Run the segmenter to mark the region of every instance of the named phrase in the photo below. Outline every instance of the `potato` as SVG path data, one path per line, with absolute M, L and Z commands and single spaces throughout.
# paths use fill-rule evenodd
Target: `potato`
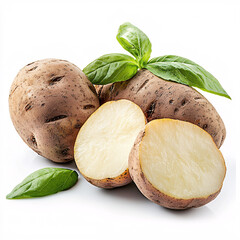
M 145 130 L 140 133 L 137 138 L 129 156 L 129 169 L 131 177 L 141 192 L 150 200 L 164 207 L 174 209 L 184 209 L 194 207 L 199 207 L 213 200 L 218 195 L 221 190 L 226 171 L 225 163 L 222 154 L 216 146 L 211 136 L 199 127 L 193 124 L 183 121 L 168 119 L 158 119 L 150 122 L 146 125 Z
M 43 59 L 29 64 L 20 70 L 11 86 L 9 98 L 9 108 L 12 121 L 18 133 L 25 143 L 37 153 L 55 162 L 67 162 L 73 160 L 74 156 L 73 151 L 74 144 L 78 131 L 87 119 L 99 106 L 99 101 L 94 87 L 80 69 L 76 66 L 68 61 L 55 59 Z
M 124 82 L 119 82 L 103 86 L 97 88 L 101 104 L 112 100 L 127 99 L 139 105 L 145 114 L 148 121 L 156 119 L 167 118 L 176 119 L 190 122 L 199 126 L 208 132 L 213 138 L 218 148 L 222 145 L 226 135 L 226 132 L 224 124 L 220 116 L 210 102 L 202 95 L 194 89 L 185 85 L 174 82 L 163 80 L 153 74 L 147 70 L 141 70 L 131 79 Z
M 119 187 L 128 184 L 131 180 L 128 168 L 128 157 L 135 140 L 140 131 L 144 128 L 146 122 L 144 114 L 137 105 L 127 100 L 121 100 L 117 101 L 111 101 L 103 105 L 93 114 L 89 118 L 82 127 L 79 132 L 75 143 L 74 152 L 75 160 L 78 168 L 82 175 L 91 183 L 96 186 L 103 188 L 110 188 Z

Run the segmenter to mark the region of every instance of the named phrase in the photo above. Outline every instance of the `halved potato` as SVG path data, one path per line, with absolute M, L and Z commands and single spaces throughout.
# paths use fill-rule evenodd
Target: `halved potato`
M 129 169 L 131 177 L 141 192 L 150 200 L 164 207 L 174 209 L 184 209 L 192 207 L 199 207 L 213 200 L 219 193 L 221 189 L 225 175 L 226 170 L 224 158 L 211 137 L 206 131 L 195 125 L 184 121 L 168 119 L 163 119 L 159 120 L 154 120 L 148 123 L 143 131 L 138 135 L 129 157 Z
M 137 105 L 130 101 L 126 100 L 120 100 L 118 101 L 114 101 L 108 102 L 103 105 L 93 114 L 92 114 L 81 128 L 76 139 L 74 150 L 74 157 L 79 170 L 84 177 L 91 183 L 96 186 L 104 188 L 112 188 L 122 186 L 128 184 L 131 180 L 128 169 L 128 160 L 129 154 L 136 138 L 139 133 L 144 127 L 146 123 L 145 117 L 141 109 Z

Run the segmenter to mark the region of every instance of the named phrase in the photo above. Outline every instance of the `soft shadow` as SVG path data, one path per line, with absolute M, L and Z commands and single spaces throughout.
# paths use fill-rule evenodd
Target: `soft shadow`
M 125 186 L 112 189 L 99 189 L 100 192 L 101 190 L 101 194 L 107 195 L 111 195 L 111 197 L 113 197 L 122 199 L 130 201 L 139 202 L 145 202 L 150 201 L 146 199 L 137 188 L 135 184 L 132 181 L 131 183 Z
M 66 168 L 64 167 L 69 168 L 70 168 L 74 170 L 78 171 L 77 165 L 76 165 L 75 161 L 70 161 L 72 162 L 64 163 L 60 164 L 62 165 L 62 167 Z
M 68 162 L 64 163 L 60 163 L 54 162 L 46 158 L 39 155 L 34 158 L 37 158 L 36 161 L 41 161 L 41 162 L 46 164 L 48 167 L 63 168 L 69 168 L 75 170 L 79 171 L 78 170 L 78 169 L 76 165 L 75 161 Z
M 213 217 L 215 215 L 214 214 L 211 209 L 207 206 L 203 206 L 198 208 L 191 208 L 183 210 L 176 210 L 165 208 L 156 204 L 155 204 L 150 201 L 141 193 L 133 182 L 123 187 L 122 187 L 111 189 L 100 189 L 99 187 L 99 192 L 102 194 L 111 196 L 111 198 L 116 198 L 125 200 L 129 202 L 131 202 L 143 204 L 149 204 L 149 208 L 152 203 L 152 207 L 156 210 L 153 211 L 160 212 L 165 212 L 171 219 L 172 215 L 174 218 L 178 218 L 187 220 L 192 219 L 198 219 L 202 217 L 205 218 Z
M 212 210 L 207 206 L 201 206 L 203 207 L 195 208 L 191 208 L 183 210 L 177 210 L 165 208 L 163 206 L 162 211 L 163 211 L 175 217 L 182 218 L 182 217 L 192 219 L 194 217 L 200 218 L 198 217 L 201 216 L 207 217 L 212 216 L 214 216 L 214 214 Z

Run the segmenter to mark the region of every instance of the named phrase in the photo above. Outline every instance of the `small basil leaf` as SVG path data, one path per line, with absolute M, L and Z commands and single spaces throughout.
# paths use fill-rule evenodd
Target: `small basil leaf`
M 165 56 L 154 58 L 150 60 L 145 68 L 147 69 L 157 76 L 167 80 L 175 81 L 176 82 L 190 86 L 196 87 L 202 90 L 231 99 L 231 98 L 226 92 L 218 81 L 213 75 L 197 64 L 192 61 L 182 57 L 171 55 L 165 55 Z
M 134 58 L 124 54 L 107 54 L 100 57 L 86 66 L 83 70 L 83 71 L 87 76 L 90 81 L 94 84 L 99 85 L 104 85 L 110 83 L 128 80 L 129 79 L 135 75 L 138 69 L 138 66 Z
M 68 189 L 75 185 L 78 180 L 78 176 L 77 172 L 69 169 L 59 168 L 43 168 L 31 174 L 26 178 L 12 190 L 13 191 L 6 196 L 7 199 L 18 199 L 38 197 L 46 196 L 52 194 Z
M 142 68 L 146 65 L 148 60 L 149 60 L 151 53 L 151 43 L 149 39 L 145 33 L 144 33 L 139 29 L 135 26 L 130 23 L 125 23 L 120 26 L 118 31 L 117 38 L 118 41 L 124 49 L 131 53 L 136 59 L 138 63 L 140 68 Z

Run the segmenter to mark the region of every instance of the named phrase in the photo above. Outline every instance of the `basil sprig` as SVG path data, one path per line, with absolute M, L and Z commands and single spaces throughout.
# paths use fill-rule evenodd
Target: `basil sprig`
M 171 55 L 167 55 L 155 58 L 148 61 L 150 57 L 152 47 L 149 38 L 139 29 L 130 23 L 124 23 L 119 28 L 117 36 L 117 39 L 124 49 L 131 53 L 136 59 L 124 54 L 110 54 L 104 55 L 92 62 L 83 69 L 84 72 L 92 83 L 98 85 L 103 85 L 121 81 L 125 81 L 133 77 L 137 73 L 138 69 L 146 68 L 151 72 L 162 79 L 176 82 L 187 85 L 192 87 L 196 87 L 202 90 L 231 99 L 219 82 L 213 75 L 191 60 L 182 57 Z
M 137 63 L 138 63 L 140 68 L 143 68 L 147 63 L 150 57 L 152 49 L 151 48 L 152 46 L 150 41 L 146 34 L 144 33 L 139 29 L 135 26 L 130 23 L 125 23 L 120 26 L 118 31 L 117 38 L 118 41 L 124 49 L 131 53 L 136 59 Z
M 17 199 L 30 198 L 46 196 L 52 194 L 68 189 L 75 185 L 78 180 L 78 175 L 76 171 L 68 169 L 60 168 L 45 168 L 38 170 L 31 174 L 26 178 L 11 191 L 6 197 L 8 199 Z
M 157 76 L 164 79 L 184 84 L 190 86 L 196 87 L 205 91 L 231 99 L 230 97 L 222 87 L 217 79 L 213 75 L 197 64 L 192 61 L 185 58 L 173 55 L 165 55 L 165 56 L 154 58 L 150 60 L 146 66 L 146 70 L 147 69 Z
M 93 84 L 102 84 L 100 85 L 108 84 L 111 78 L 111 82 L 115 82 L 124 81 L 131 78 L 132 77 L 137 73 L 138 67 L 138 66 L 134 58 L 124 54 L 106 54 L 97 59 L 84 68 L 84 73 L 86 74 Z

